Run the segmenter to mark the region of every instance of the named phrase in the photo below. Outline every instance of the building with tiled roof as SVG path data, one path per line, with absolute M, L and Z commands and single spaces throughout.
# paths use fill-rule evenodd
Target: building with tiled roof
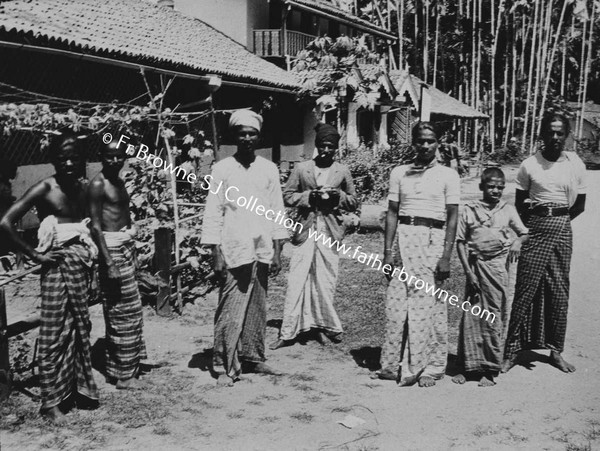
M 217 74 L 227 83 L 243 83 L 255 86 L 279 88 L 290 90 L 297 88 L 296 80 L 284 71 L 247 51 L 244 47 L 221 32 L 200 20 L 170 9 L 142 0 L 13 0 L 2 2 L 0 9 L 0 39 L 5 45 L 9 43 L 64 51 L 126 63 L 131 63 L 188 74 Z

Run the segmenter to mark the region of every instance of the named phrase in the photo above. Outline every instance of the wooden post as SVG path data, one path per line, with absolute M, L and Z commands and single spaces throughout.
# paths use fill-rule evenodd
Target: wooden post
M 215 112 L 213 95 L 211 92 L 210 97 L 210 109 L 211 123 L 213 138 L 213 148 L 215 161 L 219 161 L 220 159 L 219 149 L 218 136 L 217 126 L 215 116 L 216 112 Z
M 12 380 L 10 369 L 9 353 L 7 329 L 7 321 L 5 295 L 4 288 L 0 288 L 0 401 L 7 399 L 11 392 Z
M 157 304 L 156 306 L 157 314 L 161 316 L 169 316 L 171 313 L 170 301 L 171 293 L 171 262 L 172 240 L 172 230 L 162 227 L 155 230 L 154 236 L 155 240 L 155 250 L 154 261 L 156 273 L 159 279 L 159 287 L 157 297 Z

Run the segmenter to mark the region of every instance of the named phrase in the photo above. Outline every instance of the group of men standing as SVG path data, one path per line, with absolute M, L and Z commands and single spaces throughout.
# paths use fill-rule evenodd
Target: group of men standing
M 91 327 L 88 304 L 93 296 L 93 280 L 97 271 L 106 324 L 106 376 L 119 389 L 134 388 L 141 361 L 145 356 L 145 346 L 142 331 L 141 299 L 135 279 L 134 245 L 129 212 L 129 197 L 119 173 L 125 161 L 125 151 L 108 145 L 102 149 L 102 171 L 89 183 L 85 177 L 85 160 L 78 136 L 68 134 L 55 139 L 49 151 L 56 173 L 37 183 L 9 208 L 2 218 L 0 226 L 17 248 L 34 261 L 41 264 L 41 322 L 39 335 L 38 360 L 42 400 L 41 412 L 58 424 L 64 422 L 64 411 L 74 404 L 82 408 L 95 408 L 98 404 L 98 391 L 92 372 L 90 334 Z M 14 225 L 32 208 L 36 209 L 41 222 L 38 233 L 39 245 L 35 249 L 17 233 Z
M 459 356 L 464 371 L 452 380 L 462 384 L 472 375 L 484 386 L 494 385 L 494 376 L 513 367 L 520 349 L 551 349 L 550 363 L 568 373 L 575 368 L 563 359 L 572 241 L 570 221 L 584 211 L 585 199 L 584 165 L 574 153 L 563 151 L 570 124 L 562 115 L 548 115 L 542 124 L 543 150 L 523 162 L 517 177 L 516 209 L 501 200 L 506 178 L 500 169 L 487 169 L 481 177 L 482 200 L 466 204 L 459 215 L 460 181 L 457 171 L 436 162 L 440 133 L 433 123 L 418 123 L 412 131 L 416 160 L 391 171 L 385 229 L 383 263 L 394 267 L 394 245 L 396 238 L 404 270 L 432 286 L 443 287 L 450 274 L 450 260 L 455 239 L 467 279 L 467 300 L 493 313 L 497 321 L 492 323 L 465 311 L 460 325 Z M 220 385 L 230 386 L 245 372 L 281 374 L 265 363 L 266 300 L 269 274 L 280 273 L 283 242 L 291 238 L 293 248 L 281 329 L 277 340 L 269 347 L 275 350 L 311 336 L 320 342 L 340 343 L 343 328 L 333 303 L 339 268 L 338 247 L 310 237 L 310 230 L 339 244 L 345 236 L 348 214 L 360 206 L 348 167 L 334 161 L 340 137 L 334 126 L 318 124 L 313 158 L 296 166 L 282 191 L 277 165 L 255 154 L 263 117 L 247 109 L 232 113 L 229 124 L 237 145 L 236 153 L 215 163 L 211 176 L 220 189 L 208 191 L 201 242 L 212 247 L 214 271 L 221 285 L 215 317 L 213 367 Z M 134 231 L 129 213 L 129 197 L 119 173 L 127 155 L 113 143 L 102 149 L 103 170 L 88 184 L 84 178 L 82 154 L 76 136 L 65 136 L 52 143 L 51 153 L 56 174 L 36 184 L 4 214 L 0 226 L 21 251 L 42 265 L 42 300 L 39 357 L 43 412 L 56 421 L 63 419 L 62 407 L 75 391 L 84 404 L 97 404 L 98 392 L 93 378 L 90 354 L 88 303 L 95 259 L 99 257 L 99 280 L 106 323 L 106 373 L 118 388 L 133 388 L 145 353 L 140 296 L 135 279 Z M 428 388 L 445 374 L 448 355 L 447 306 L 439 297 L 388 276 L 385 328 L 380 369 L 372 377 L 394 380 L 403 386 L 415 384 Z M 13 224 L 34 206 L 41 219 L 38 248 L 34 249 L 17 234 Z M 283 213 L 286 206 L 296 210 L 297 225 L 292 232 L 279 223 L 244 207 L 241 198 L 252 198 L 266 210 Z M 511 313 L 506 265 L 519 259 L 515 301 Z

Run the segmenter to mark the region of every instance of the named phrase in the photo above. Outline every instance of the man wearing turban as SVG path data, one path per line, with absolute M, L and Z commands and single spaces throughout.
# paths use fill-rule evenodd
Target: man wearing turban
M 219 187 L 208 192 L 201 243 L 212 246 L 214 271 L 221 283 L 218 307 L 215 317 L 213 366 L 220 385 L 232 385 L 243 371 L 270 374 L 279 374 L 265 363 L 266 299 L 269 267 L 275 276 L 281 269 L 280 256 L 282 241 L 288 238 L 287 230 L 280 221 L 274 221 L 273 217 L 284 218 L 284 208 L 278 168 L 270 161 L 255 154 L 263 121 L 261 116 L 249 110 L 238 110 L 231 115 L 229 126 L 237 145 L 237 153 L 216 163 L 213 168 L 211 186 Z M 263 212 L 273 212 L 271 216 L 258 214 L 260 205 Z
M 338 274 L 339 254 L 337 245 L 330 246 L 324 243 L 341 242 L 345 234 L 346 222 L 342 213 L 353 211 L 359 206 L 349 168 L 334 161 L 340 137 L 335 127 L 327 124 L 318 124 L 316 128 L 316 155 L 313 160 L 298 164 L 291 175 L 284 189 L 284 200 L 287 206 L 297 208 L 301 228 L 294 228 L 295 234 L 291 242 L 295 245 L 290 265 L 290 269 L 284 311 L 284 316 L 278 340 L 270 346 L 272 350 L 292 343 L 298 335 L 312 330 L 320 343 L 324 345 L 326 336 L 335 343 L 340 342 L 343 329 L 339 318 L 334 308 L 333 303 Z M 308 236 L 311 230 L 317 231 L 316 237 Z

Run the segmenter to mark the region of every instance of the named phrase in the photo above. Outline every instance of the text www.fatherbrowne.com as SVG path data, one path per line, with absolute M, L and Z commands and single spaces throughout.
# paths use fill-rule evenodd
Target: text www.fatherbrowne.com
M 341 253 L 357 260 L 392 277 L 397 277 L 400 282 L 406 283 L 409 288 L 412 284 L 415 289 L 424 290 L 428 294 L 452 305 L 481 318 L 485 317 L 486 321 L 493 323 L 495 319 L 495 314 L 465 300 L 460 306 L 456 303 L 460 300 L 457 296 L 451 295 L 446 291 L 415 276 L 407 273 L 404 267 L 400 268 L 385 264 L 380 260 L 378 254 L 369 254 L 359 251 L 363 247 L 357 246 L 352 253 L 352 247 L 337 241 L 317 230 L 311 228 L 308 233 L 309 238 L 317 242 L 321 241 L 324 245 Z M 288 218 L 280 211 L 276 212 L 261 205 L 257 205 L 257 199 L 252 196 L 248 198 L 233 193 L 241 191 L 234 186 L 229 186 L 223 194 L 228 202 L 234 202 L 241 208 L 245 208 L 271 221 L 281 225 L 296 232 L 302 232 L 303 225 Z M 117 144 L 117 148 L 122 144 L 127 144 L 127 155 L 135 154 L 136 158 L 174 175 L 190 183 L 197 182 L 196 174 L 186 172 L 183 168 L 169 164 L 164 160 L 148 151 L 148 147 L 142 144 L 137 151 L 133 145 L 127 143 L 130 138 L 122 134 Z M 216 187 L 211 175 L 206 175 L 200 187 L 216 195 L 224 186 L 222 180 Z M 105 143 L 113 139 L 109 134 L 105 134 Z M 465 308 L 466 304 L 470 308 Z
M 400 268 L 385 264 L 379 259 L 379 255 L 371 253 L 370 255 L 360 251 L 361 246 L 357 246 L 352 253 L 352 247 L 332 239 L 332 238 L 311 228 L 308 233 L 310 239 L 314 239 L 316 243 L 320 241 L 326 246 L 332 249 L 334 248 L 343 255 L 347 255 L 351 254 L 352 258 L 375 269 L 380 270 L 385 274 L 393 277 L 397 276 L 400 282 L 406 283 L 409 288 L 412 284 L 416 289 L 424 289 L 426 293 L 438 298 L 436 299 L 446 301 L 451 305 L 462 308 L 463 311 L 468 312 L 481 318 L 485 318 L 488 322 L 493 323 L 495 319 L 495 314 L 486 309 L 482 309 L 479 305 L 472 305 L 467 299 L 459 305 L 457 296 L 451 295 L 446 291 L 415 276 L 407 273 L 404 267 Z

